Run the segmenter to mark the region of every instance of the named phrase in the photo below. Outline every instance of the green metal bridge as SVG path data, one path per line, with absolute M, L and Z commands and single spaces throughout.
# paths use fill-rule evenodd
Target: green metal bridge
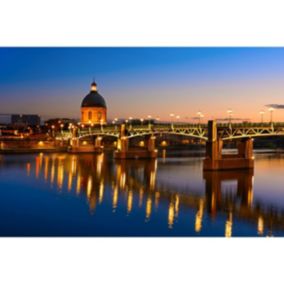
M 71 126 L 70 130 L 66 131 L 63 130 L 54 134 L 57 139 L 67 140 L 76 138 L 77 139 L 82 139 L 91 136 L 110 136 L 115 138 L 119 138 L 123 136 L 127 138 L 141 137 L 151 135 L 177 135 L 200 139 L 207 141 L 208 139 L 208 124 L 172 124 L 162 123 L 160 124 L 136 125 L 125 124 L 115 125 L 93 126 L 77 127 L 79 126 Z M 263 137 L 272 136 L 284 136 L 284 123 L 232 123 L 228 124 L 217 124 L 217 135 L 220 140 L 229 140 L 245 138 Z M 122 126 L 124 126 L 124 131 L 122 135 Z

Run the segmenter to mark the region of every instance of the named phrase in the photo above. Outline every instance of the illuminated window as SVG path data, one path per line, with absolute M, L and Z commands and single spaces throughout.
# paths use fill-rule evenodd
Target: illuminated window
M 102 113 L 100 112 L 98 112 L 98 120 L 101 120 L 102 118 Z
M 90 110 L 88 113 L 88 120 L 92 120 L 92 112 Z

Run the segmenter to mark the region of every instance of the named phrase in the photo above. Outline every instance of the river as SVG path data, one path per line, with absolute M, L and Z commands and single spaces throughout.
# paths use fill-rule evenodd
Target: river
M 157 160 L 139 160 L 115 161 L 110 152 L 98 155 L 86 154 L 75 155 L 62 153 L 54 154 L 0 155 L 0 236 L 193 236 L 228 236 L 284 236 L 284 154 L 262 153 L 255 154 L 255 169 L 251 171 L 231 171 L 202 173 L 202 157 L 197 156 L 177 157 L 166 153 Z

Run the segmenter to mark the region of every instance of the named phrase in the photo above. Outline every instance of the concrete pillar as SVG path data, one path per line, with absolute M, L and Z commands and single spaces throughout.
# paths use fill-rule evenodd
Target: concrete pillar
M 95 143 L 95 147 L 99 147 L 98 148 L 102 146 L 102 137 L 98 136 L 97 138 L 96 136 Z
M 208 140 L 206 143 L 206 157 L 207 159 L 216 160 L 221 158 L 222 157 L 222 153 L 223 141 L 217 137 L 217 126 L 216 121 L 214 121 L 210 120 L 209 122 L 208 120 Z
M 150 151 L 150 152 L 155 150 L 155 143 L 156 137 L 151 135 L 147 142 L 148 143 L 147 147 L 148 145 L 148 151 Z
M 79 145 L 79 139 L 77 138 L 71 138 L 69 141 L 69 145 L 73 147 L 78 147 Z
M 238 156 L 247 159 L 251 159 L 253 156 L 253 139 L 249 138 L 247 139 L 243 139 L 237 142 L 238 154 Z
M 119 139 L 120 145 L 120 151 L 123 152 L 127 152 L 129 144 L 128 138 L 127 137 L 123 137 Z
M 120 129 L 120 137 L 125 137 L 126 135 L 126 125 L 125 124 L 121 124 Z

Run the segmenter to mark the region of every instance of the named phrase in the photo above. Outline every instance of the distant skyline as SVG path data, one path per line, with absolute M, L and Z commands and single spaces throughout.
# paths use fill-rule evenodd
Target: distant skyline
M 265 110 L 264 120 L 269 121 L 270 117 L 268 110 L 269 105 L 274 106 L 273 119 L 284 121 L 284 48 L 144 48 L 0 48 L 0 113 L 35 113 L 40 115 L 45 119 L 53 117 L 62 117 L 79 118 L 81 101 L 88 92 L 93 78 L 97 81 L 99 93 L 106 99 L 109 118 L 126 118 L 131 116 L 135 118 L 158 117 L 162 120 L 170 120 L 170 113 L 180 116 L 180 120 L 187 121 L 195 121 L 198 110 L 204 114 L 204 120 L 213 119 L 224 119 L 228 117 L 227 110 L 231 108 L 233 117 L 242 120 L 260 121 L 260 111 Z

